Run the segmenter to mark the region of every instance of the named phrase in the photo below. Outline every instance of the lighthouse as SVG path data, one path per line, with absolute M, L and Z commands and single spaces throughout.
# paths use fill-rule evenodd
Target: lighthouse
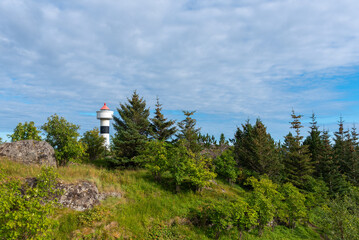
M 105 146 L 108 150 L 109 149 L 110 141 L 109 134 L 110 120 L 114 119 L 113 118 L 113 111 L 110 111 L 105 102 L 104 105 L 100 110 L 101 111 L 97 111 L 97 119 L 101 120 L 100 121 L 100 133 L 105 139 Z

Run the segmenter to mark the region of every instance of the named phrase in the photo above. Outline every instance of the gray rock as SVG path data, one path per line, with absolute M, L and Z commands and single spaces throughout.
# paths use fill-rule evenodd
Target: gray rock
M 52 146 L 48 143 L 44 141 L 26 140 L 19 141 L 10 143 L 5 143 L 0 145 L 0 157 L 6 157 L 10 160 L 27 164 L 45 165 L 48 166 L 56 167 L 56 163 L 55 152 Z
M 70 184 L 58 183 L 57 188 L 63 191 L 63 194 L 59 198 L 59 203 L 63 205 L 64 207 L 68 207 L 78 211 L 81 211 L 92 208 L 94 205 L 99 204 L 100 200 L 100 195 L 97 187 L 94 183 L 87 181 L 82 181 L 75 184 Z

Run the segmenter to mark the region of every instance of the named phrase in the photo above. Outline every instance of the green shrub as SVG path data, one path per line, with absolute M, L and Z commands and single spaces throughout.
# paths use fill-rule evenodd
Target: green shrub
M 45 140 L 54 148 L 57 161 L 59 166 L 65 166 L 70 160 L 75 161 L 83 156 L 85 150 L 83 144 L 78 141 L 79 134 L 78 131 L 80 126 L 70 123 L 66 119 L 55 114 L 49 117 L 47 122 L 41 127 L 45 132 L 46 136 Z
M 106 148 L 104 145 L 105 141 L 104 137 L 100 135 L 98 128 L 94 128 L 94 129 L 87 131 L 83 134 L 83 136 L 80 141 L 84 144 L 85 152 L 90 161 L 93 161 L 104 155 Z
M 92 209 L 89 209 L 78 214 L 77 217 L 77 218 L 79 225 L 84 226 L 90 226 L 95 222 L 101 221 L 108 213 L 108 210 L 101 206 L 97 206 Z
M 278 186 L 270 180 L 265 178 L 259 180 L 253 177 L 250 177 L 247 184 L 253 187 L 253 190 L 248 200 L 251 207 L 257 212 L 258 216 L 258 225 L 259 233 L 261 234 L 263 230 L 264 226 L 272 222 L 278 214 L 280 204 L 284 197 L 277 190 Z
M 214 160 L 215 170 L 215 171 L 218 175 L 219 176 L 225 179 L 230 183 L 231 183 L 235 182 L 239 174 L 237 164 L 234 158 L 234 155 L 233 150 L 229 149 L 225 151 L 222 154 Z
M 161 178 L 162 174 L 167 171 L 168 171 L 169 166 L 168 165 L 168 156 L 167 149 L 166 147 L 167 143 L 163 141 L 154 140 L 154 141 L 147 142 L 146 145 L 145 149 L 143 152 L 143 158 L 146 158 L 146 163 L 147 161 L 146 167 L 152 174 L 157 180 Z
M 322 230 L 326 233 L 329 238 L 334 240 L 345 239 L 351 240 L 352 239 L 359 239 L 359 208 L 358 203 L 354 199 L 349 196 L 345 195 L 346 196 L 336 198 L 328 202 L 328 205 L 321 208 L 316 211 L 317 218 L 315 223 Z
M 282 185 L 279 190 L 283 197 L 283 201 L 281 205 L 281 213 L 280 215 L 281 221 L 284 221 L 288 227 L 294 228 L 296 226 L 296 222 L 300 221 L 306 218 L 307 216 L 307 209 L 305 205 L 306 198 L 305 197 L 302 193 L 300 193 L 298 188 L 294 187 L 291 183 L 287 183 L 283 185 Z
M 30 122 L 25 122 L 24 124 L 20 123 L 15 127 L 13 134 L 7 136 L 12 139 L 10 140 L 13 142 L 21 140 L 27 140 L 31 139 L 39 141 L 41 140 L 40 133 L 40 132 L 35 126 L 34 122 L 32 121 Z
M 191 209 L 189 214 L 192 221 L 195 225 L 205 228 L 211 237 L 215 237 L 217 239 L 224 233 L 232 233 L 233 235 L 234 230 L 238 230 L 240 233 L 244 230 L 248 230 L 253 226 L 257 225 L 257 219 L 258 215 L 254 209 L 250 208 L 249 204 L 242 199 L 238 199 L 233 202 L 212 202 L 204 204 L 196 208 Z
M 178 192 L 181 184 L 185 182 L 189 182 L 195 186 L 199 190 L 206 186 L 210 184 L 209 180 L 214 179 L 216 176 L 212 169 L 212 160 L 198 153 L 196 154 L 186 147 L 187 143 L 185 140 L 180 140 L 177 146 L 170 149 L 168 155 L 168 169 L 171 175 L 175 182 L 176 187 L 176 191 Z
M 51 239 L 51 234 L 52 228 L 57 221 L 49 217 L 53 214 L 54 206 L 57 199 L 52 199 L 52 194 L 56 193 L 55 189 L 56 175 L 51 168 L 43 168 L 37 179 L 37 185 L 33 188 L 26 187 L 22 185 L 21 181 L 9 178 L 0 172 L 0 239 Z

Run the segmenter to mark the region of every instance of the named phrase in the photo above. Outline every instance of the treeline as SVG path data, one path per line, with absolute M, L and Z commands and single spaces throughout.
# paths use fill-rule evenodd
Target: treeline
M 150 110 L 146 105 L 146 101 L 135 93 L 117 108 L 118 117 L 114 117 L 113 127 L 115 132 L 111 140 L 110 151 L 103 147 L 104 138 L 100 137 L 97 127 L 84 133 L 80 139 L 79 126 L 68 122 L 64 118 L 54 115 L 48 118 L 48 122 L 41 126 L 46 140 L 54 147 L 59 165 L 65 165 L 70 161 L 94 162 L 103 164 L 110 168 L 147 168 L 152 175 L 153 179 L 177 192 L 189 189 L 200 191 L 222 180 L 229 184 L 239 186 L 247 190 L 247 194 L 230 200 L 204 203 L 197 208 L 190 211 L 189 217 L 196 226 L 207 229 L 209 235 L 218 238 L 224 233 L 233 231 L 241 236 L 242 232 L 256 230 L 259 234 L 269 225 L 274 226 L 278 224 L 293 228 L 299 224 L 314 225 L 323 235 L 332 239 L 359 239 L 359 154 L 359 140 L 356 128 L 345 129 L 343 119 L 339 120 L 337 130 L 331 138 L 327 129 L 320 130 L 314 113 L 311 118 L 309 133 L 305 139 L 302 133 L 303 127 L 301 122 L 302 116 L 292 111 L 291 131 L 285 136 L 283 142 L 277 142 L 273 139 L 260 118 L 252 125 L 249 120 L 236 129 L 233 139 L 226 140 L 223 134 L 218 142 L 213 136 L 201 133 L 194 117 L 195 112 L 184 111 L 184 119 L 178 123 L 165 117 L 162 112 L 162 106 L 158 99 L 154 116 L 150 119 Z M 10 136 L 12 141 L 23 139 L 40 139 L 39 132 L 32 122 L 18 125 Z

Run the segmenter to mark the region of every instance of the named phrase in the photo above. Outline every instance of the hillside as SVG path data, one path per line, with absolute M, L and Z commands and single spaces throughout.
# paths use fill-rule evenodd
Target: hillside
M 164 184 L 154 181 L 150 174 L 145 170 L 109 170 L 86 164 L 78 164 L 59 168 L 55 170 L 63 181 L 71 183 L 81 180 L 88 180 L 94 182 L 101 192 L 120 192 L 123 198 L 109 198 L 93 209 L 82 212 L 78 212 L 68 209 L 57 209 L 52 217 L 54 220 L 58 220 L 58 224 L 53 225 L 54 230 L 52 235 L 54 239 L 210 239 L 215 238 L 208 233 L 208 229 L 194 226 L 189 217 L 190 210 L 208 201 L 220 201 L 225 203 L 240 197 L 245 197 L 249 192 L 236 185 L 231 186 L 219 181 L 198 193 L 191 190 L 175 193 Z M 242 239 L 320 239 L 320 235 L 313 229 L 302 225 L 292 229 L 281 226 L 276 226 L 273 231 L 268 226 L 260 238 L 255 230 L 244 232 Z M 19 164 L 1 158 L 0 165 L 6 176 L 21 179 L 28 177 L 33 177 L 40 173 L 40 167 Z M 220 239 L 239 239 L 239 233 L 233 232 L 221 234 Z

